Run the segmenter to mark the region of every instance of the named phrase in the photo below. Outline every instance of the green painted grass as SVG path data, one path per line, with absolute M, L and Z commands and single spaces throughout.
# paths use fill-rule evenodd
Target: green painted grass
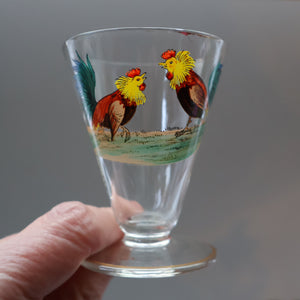
M 95 147 L 98 153 L 105 159 L 122 162 L 137 164 L 158 165 L 176 162 L 185 159 L 195 152 L 198 148 L 204 128 L 204 124 L 190 128 L 180 136 L 176 138 L 176 133 L 182 130 L 174 130 L 146 132 L 131 132 L 130 139 L 126 143 L 120 133 L 115 136 L 114 141 L 110 141 L 110 131 L 98 130 L 93 131 L 89 129 Z

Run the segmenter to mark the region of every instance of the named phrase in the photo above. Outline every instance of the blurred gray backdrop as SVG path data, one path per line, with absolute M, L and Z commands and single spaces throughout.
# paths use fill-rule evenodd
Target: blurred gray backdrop
M 218 250 L 218 262 L 206 269 L 169 279 L 113 279 L 105 295 L 104 299 L 152 299 L 293 300 L 300 299 L 300 243 L 299 236 L 300 218 L 300 149 L 299 128 L 300 106 L 300 1 L 270 0 L 147 0 L 51 0 L 0 0 L 0 123 L 1 146 L 0 151 L 0 237 L 16 232 L 61 201 L 78 200 L 103 207 L 109 204 L 88 136 L 84 125 L 62 49 L 64 40 L 77 33 L 102 28 L 128 26 L 162 26 L 194 29 L 217 34 L 226 40 L 227 48 L 223 73 L 210 115 L 206 132 L 203 138 L 190 186 L 176 232 L 196 237 L 214 244 Z

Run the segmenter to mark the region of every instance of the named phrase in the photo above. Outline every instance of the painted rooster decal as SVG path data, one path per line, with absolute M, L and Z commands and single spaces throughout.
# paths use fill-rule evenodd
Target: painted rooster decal
M 146 98 L 143 92 L 146 86 L 144 82 L 146 78 L 145 73 L 141 74 L 141 70 L 137 68 L 132 69 L 126 73 L 126 76 L 122 76 L 117 79 L 115 83 L 117 90 L 101 99 L 97 103 L 95 96 L 95 85 L 96 87 L 95 73 L 87 54 L 86 57 L 86 64 L 77 52 L 77 60 L 74 60 L 74 66 L 76 77 L 77 85 L 80 92 L 84 108 L 88 121 L 94 128 L 103 127 L 110 129 L 111 135 L 111 140 L 112 142 L 119 128 L 123 130 L 122 135 L 125 135 L 125 142 L 130 139 L 130 132 L 124 125 L 128 123 L 136 112 L 137 105 L 145 103 Z
M 179 135 L 183 134 L 186 130 L 191 122 L 191 118 L 201 118 L 205 109 L 207 98 L 207 90 L 203 81 L 198 74 L 196 74 L 193 70 L 195 63 L 194 59 L 190 55 L 189 51 L 180 51 L 176 54 L 175 50 L 167 50 L 160 56 L 167 61 L 158 64 L 167 70 L 166 78 L 170 81 L 170 87 L 176 91 L 178 100 L 185 111 L 189 116 L 189 118 L 185 128 Z

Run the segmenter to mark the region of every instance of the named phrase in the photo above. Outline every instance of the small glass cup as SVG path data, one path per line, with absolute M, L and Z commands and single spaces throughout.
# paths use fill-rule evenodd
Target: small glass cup
M 66 41 L 67 48 L 86 125 L 91 138 L 116 219 L 125 235 L 123 240 L 83 263 L 89 269 L 116 276 L 133 277 L 166 277 L 206 266 L 208 262 L 215 260 L 215 247 L 197 241 L 170 237 L 171 231 L 177 223 L 182 207 L 183 200 L 190 180 L 194 160 L 206 122 L 207 115 L 221 71 L 224 41 L 213 35 L 196 31 L 166 28 L 117 28 L 90 32 L 77 35 Z

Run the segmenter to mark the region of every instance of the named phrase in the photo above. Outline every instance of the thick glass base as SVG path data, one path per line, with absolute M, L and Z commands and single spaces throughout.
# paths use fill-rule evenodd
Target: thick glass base
M 113 276 L 136 278 L 151 278 L 172 277 L 187 272 L 207 267 L 210 262 L 215 262 L 216 256 L 216 249 L 212 246 L 208 244 L 184 237 L 180 238 L 175 238 L 171 237 L 168 242 L 151 246 L 144 244 L 139 247 L 134 246 L 122 241 L 118 242 L 99 253 L 94 255 L 82 263 L 83 266 L 93 271 Z

